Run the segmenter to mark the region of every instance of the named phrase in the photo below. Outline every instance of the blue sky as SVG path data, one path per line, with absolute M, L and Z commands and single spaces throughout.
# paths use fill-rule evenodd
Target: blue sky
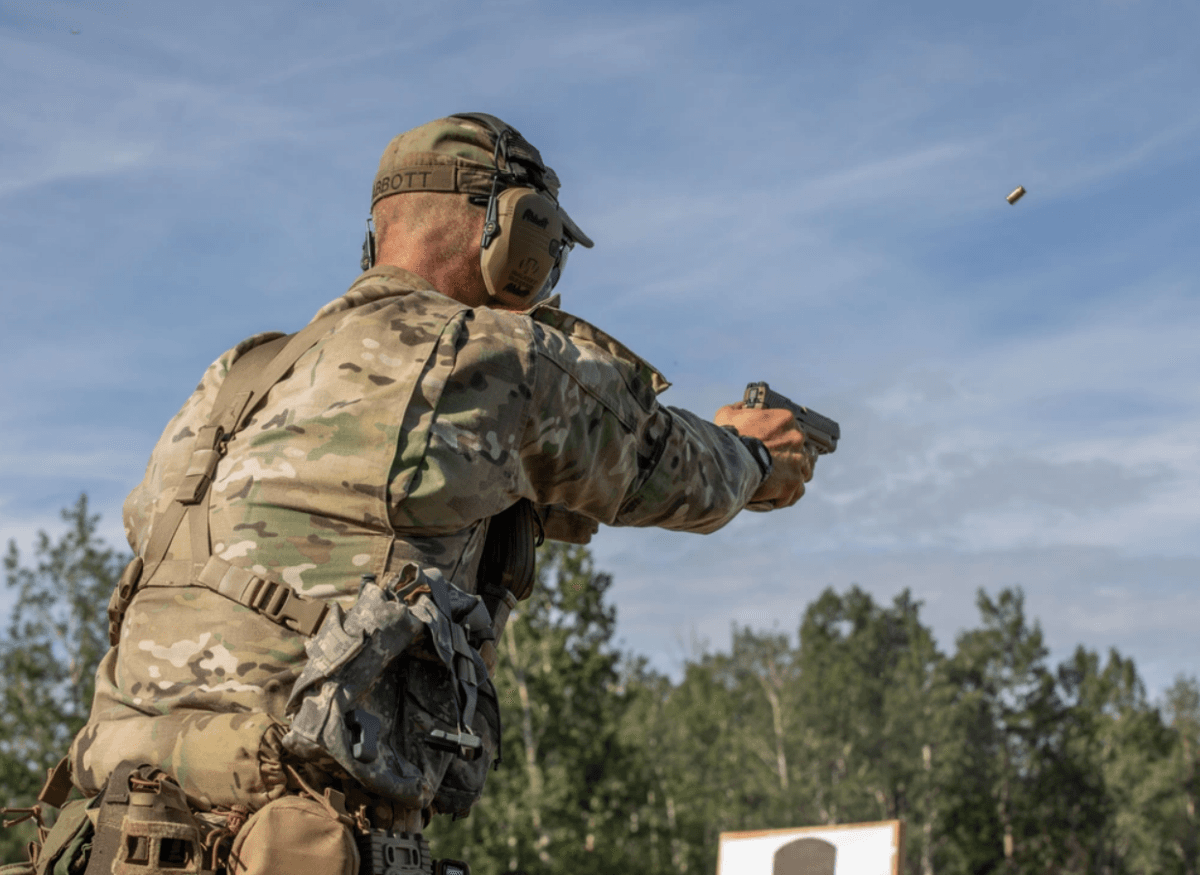
M 731 622 L 795 632 L 801 610 L 825 587 L 858 584 L 883 600 L 911 587 L 944 648 L 976 621 L 975 588 L 1021 585 L 1058 659 L 1080 644 L 1133 656 L 1153 692 L 1200 667 L 1195 635 L 1200 625 L 1200 284 L 1200 52 L 1200 6 L 1181 2 L 900 3 L 691 3 L 407 2 L 174 4 L 0 0 L 0 367 L 0 535 L 28 548 L 37 529 L 59 530 L 57 512 L 86 489 L 112 543 L 121 542 L 120 509 L 162 427 L 211 360 L 242 337 L 266 329 L 294 330 L 353 281 L 374 168 L 384 144 L 398 132 L 454 111 L 492 111 L 522 130 L 563 178 L 563 202 L 598 246 L 575 252 L 563 283 L 564 307 L 604 327 L 660 368 L 675 385 L 663 400 L 708 414 L 757 378 L 842 422 L 844 438 L 795 509 L 768 515 L 747 514 L 711 537 L 606 529 L 593 543 L 600 566 L 613 573 L 623 644 L 671 671 L 703 641 L 725 646 Z M 1019 183 L 1030 193 L 1013 207 L 1004 198 Z

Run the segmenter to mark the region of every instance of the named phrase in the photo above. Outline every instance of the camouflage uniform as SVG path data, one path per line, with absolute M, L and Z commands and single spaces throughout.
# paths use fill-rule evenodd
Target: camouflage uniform
M 318 314 L 346 313 L 270 392 L 265 404 L 230 444 L 211 487 L 212 554 L 309 597 L 353 604 L 361 572 L 384 575 L 415 559 L 471 593 L 488 519 L 522 497 L 575 511 L 610 525 L 657 526 L 681 531 L 712 532 L 740 512 L 761 482 L 760 468 L 737 436 L 685 411 L 659 405 L 656 396 L 668 385 L 659 373 L 595 327 L 550 306 L 523 313 L 463 306 L 403 269 L 382 265 L 367 272 Z M 288 722 L 283 707 L 305 660 L 304 639 L 209 589 L 187 585 L 193 572 L 185 524 L 157 573 L 139 589 L 124 618 L 119 643 L 101 663 L 90 721 L 72 745 L 74 780 L 87 794 L 99 791 L 116 763 L 131 758 L 156 764 L 173 774 L 193 798 L 210 804 L 261 803 L 284 792 L 279 739 Z M 158 441 L 141 484 L 127 498 L 123 513 L 130 545 L 144 552 L 152 522 L 170 501 L 226 372 L 239 354 L 275 335 L 258 335 L 219 357 Z

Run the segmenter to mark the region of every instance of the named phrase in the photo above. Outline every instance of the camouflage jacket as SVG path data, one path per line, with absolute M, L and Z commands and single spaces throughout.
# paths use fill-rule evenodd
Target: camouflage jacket
M 327 335 L 303 355 L 229 446 L 211 487 L 212 554 L 311 597 L 352 604 L 361 572 L 384 574 L 412 559 L 432 567 L 471 592 L 488 519 L 521 497 L 585 514 L 603 523 L 710 532 L 729 522 L 759 485 L 761 474 L 751 454 L 734 435 L 691 413 L 659 405 L 656 395 L 668 386 L 659 373 L 602 331 L 550 306 L 523 314 L 461 305 L 407 271 L 382 265 L 362 275 L 348 292 L 317 313 L 346 312 Z M 185 524 L 153 579 L 139 590 L 125 617 L 119 642 L 101 662 L 91 719 L 71 748 L 76 781 L 85 792 L 97 792 L 117 763 L 135 753 L 173 773 L 192 796 L 214 803 L 259 802 L 281 788 L 277 744 L 289 690 L 304 663 L 303 638 L 210 590 L 188 585 L 190 547 Z M 143 554 L 155 519 L 169 504 L 226 372 L 241 353 L 275 335 L 258 335 L 214 361 L 155 446 L 144 478 L 125 501 L 124 518 L 130 545 Z

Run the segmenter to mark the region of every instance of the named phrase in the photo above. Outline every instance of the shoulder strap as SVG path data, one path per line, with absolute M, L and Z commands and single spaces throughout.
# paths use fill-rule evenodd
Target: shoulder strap
M 148 580 L 162 561 L 188 509 L 197 505 L 192 558 L 193 564 L 202 568 L 209 558 L 208 508 L 209 487 L 227 440 L 239 431 L 264 399 L 271 387 L 281 379 L 300 357 L 320 339 L 337 319 L 345 315 L 344 311 L 336 311 L 312 322 L 297 334 L 277 338 L 248 350 L 231 365 L 214 403 L 208 424 L 201 428 L 194 443 L 191 459 L 169 507 L 153 524 L 153 530 L 143 558 L 144 569 L 141 580 Z

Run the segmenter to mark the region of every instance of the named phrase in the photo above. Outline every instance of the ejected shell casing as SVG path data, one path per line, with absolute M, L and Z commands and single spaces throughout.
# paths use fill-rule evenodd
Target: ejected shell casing
M 1019 186 L 1009 194 L 1006 199 L 1010 205 L 1014 204 L 1022 197 L 1026 194 L 1026 190 L 1023 186 Z

